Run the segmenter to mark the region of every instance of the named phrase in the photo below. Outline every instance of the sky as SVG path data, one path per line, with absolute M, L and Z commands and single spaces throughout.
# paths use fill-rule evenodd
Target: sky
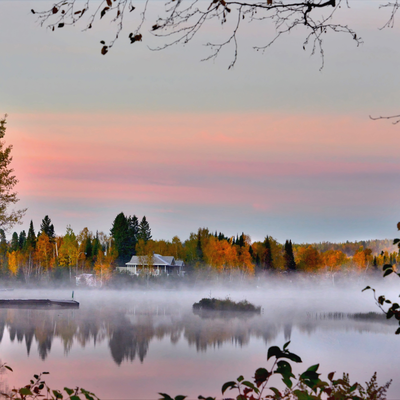
M 252 46 L 262 45 L 274 33 L 265 22 L 245 24 L 239 36 L 239 58 L 234 68 L 227 70 L 233 55 L 233 48 L 225 48 L 215 61 L 201 62 L 210 50 L 203 44 L 210 40 L 221 40 L 229 31 L 229 25 L 209 24 L 191 43 L 171 47 L 162 51 L 150 51 L 161 42 L 145 30 L 145 41 L 129 45 L 129 24 L 107 56 L 100 55 L 100 41 L 112 38 L 113 26 L 107 21 L 86 32 L 70 27 L 51 31 L 40 26 L 30 9 L 40 10 L 53 3 L 46 1 L 0 1 L 0 26 L 4 33 L 0 37 L 0 115 L 8 113 L 6 142 L 13 145 L 13 167 L 18 180 L 19 207 L 28 207 L 22 224 L 13 230 L 28 229 L 31 219 L 37 231 L 44 216 L 50 217 L 58 234 L 63 235 L 68 224 L 78 233 L 83 227 L 108 233 L 117 213 L 148 218 L 154 239 L 170 239 L 177 234 L 183 241 L 201 226 L 220 231 L 229 236 L 244 232 L 255 241 L 269 235 L 282 242 L 289 238 L 296 243 L 394 238 L 399 217 L 400 173 L 399 154 L 400 126 L 387 121 L 371 121 L 368 116 L 400 114 L 398 25 L 391 29 L 379 30 L 389 16 L 388 10 L 378 10 L 379 1 L 352 1 L 350 9 L 343 7 L 337 17 L 355 29 L 365 42 L 359 47 L 346 35 L 329 34 L 324 41 L 325 61 L 321 71 L 321 57 L 303 50 L 304 32 L 300 28 L 276 43 L 264 53 L 255 51 Z M 156 17 L 162 2 L 150 3 L 149 15 Z

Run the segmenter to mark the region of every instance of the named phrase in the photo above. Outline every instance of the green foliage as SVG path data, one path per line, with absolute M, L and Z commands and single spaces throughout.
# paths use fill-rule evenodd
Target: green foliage
M 28 250 L 29 251 L 33 251 L 36 247 L 37 238 L 34 229 L 33 222 L 31 219 L 27 238 L 26 242 L 26 246 Z
M 7 399 L 18 400 L 34 400 L 44 398 L 47 400 L 99 400 L 95 394 L 84 389 L 77 387 L 74 389 L 66 387 L 62 390 L 55 390 L 50 388 L 41 376 L 49 374 L 49 372 L 42 372 L 40 375 L 35 374 L 28 384 L 20 388 L 14 388 L 8 393 L 1 393 L 2 396 Z M 10 371 L 14 371 L 7 365 L 1 365 Z M 184 399 L 176 399 L 180 400 Z
M 51 222 L 51 219 L 50 219 L 47 214 L 43 219 L 40 228 L 40 232 L 44 232 L 49 238 L 51 242 L 54 242 L 55 238 L 55 231 L 54 226 Z
M 26 209 L 18 210 L 9 210 L 9 207 L 19 201 L 17 194 L 14 189 L 18 181 L 15 175 L 13 175 L 14 170 L 10 166 L 12 159 L 11 153 L 12 149 L 12 146 L 6 146 L 3 140 L 6 132 L 6 116 L 0 120 L 0 228 L 4 230 L 8 230 L 14 225 L 20 222 L 26 211 Z
M 144 215 L 138 227 L 138 233 L 137 237 L 139 241 L 141 239 L 146 243 L 152 238 L 150 226 L 145 216 Z
M 113 222 L 112 227 L 110 231 L 112 236 L 114 240 L 115 245 L 118 252 L 118 261 L 122 266 L 129 260 L 131 256 L 135 254 L 135 249 L 138 239 L 139 226 L 138 225 L 138 220 L 136 216 L 130 217 L 132 216 L 126 217 L 124 213 L 122 212 L 117 215 Z
M 377 385 L 377 377 L 376 372 L 364 387 L 358 383 L 350 384 L 349 374 L 343 374 L 343 379 L 334 379 L 334 372 L 329 373 L 326 381 L 321 380 L 318 372 L 319 364 L 311 366 L 296 378 L 292 371 L 292 367 L 289 361 L 297 363 L 302 363 L 301 358 L 288 350 L 289 342 L 287 342 L 282 349 L 276 346 L 270 347 L 268 351 L 268 360 L 273 359 L 273 363 L 270 369 L 260 368 L 256 370 L 252 381 L 246 380 L 243 376 L 239 376 L 235 381 L 229 381 L 223 384 L 221 391 L 223 395 L 229 390 L 233 390 L 237 392 L 236 400 L 264 400 L 268 399 L 279 400 L 319 400 L 323 399 L 332 400 L 382 400 L 386 399 L 386 393 L 392 381 L 388 381 L 384 386 Z M 279 376 L 284 384 L 283 390 L 270 385 L 270 381 L 274 376 Z M 186 396 L 177 396 L 175 399 L 166 394 L 160 393 L 162 397 L 160 400 L 183 400 Z M 199 399 L 214 400 L 216 398 L 199 396 Z
M 229 299 L 203 298 L 197 303 L 193 303 L 193 309 L 198 310 L 226 311 L 243 312 L 255 312 L 260 313 L 262 307 L 257 307 L 245 300 L 239 302 L 235 302 Z
M 396 302 L 393 302 L 385 297 L 384 295 L 377 296 L 375 288 L 368 286 L 361 291 L 372 290 L 374 297 L 376 303 L 383 313 L 385 313 L 387 319 L 395 318 L 398 322 L 400 326 L 400 304 Z M 382 268 L 384 278 L 394 273 L 400 278 L 400 273 L 396 271 L 395 265 L 391 264 L 385 264 Z M 393 245 L 398 245 L 400 253 L 400 239 L 397 238 L 393 240 Z M 400 327 L 396 331 L 395 334 L 398 335 L 400 334 Z M 398 230 L 400 230 L 400 221 L 397 225 Z M 390 308 L 386 309 L 385 306 Z
M 285 268 L 288 271 L 295 271 L 296 269 L 296 265 L 293 252 L 292 244 L 291 240 L 286 240 L 284 248 L 284 252 Z

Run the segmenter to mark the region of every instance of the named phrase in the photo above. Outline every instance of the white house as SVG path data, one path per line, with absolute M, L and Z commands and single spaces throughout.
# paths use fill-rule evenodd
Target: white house
M 143 271 L 147 271 L 153 275 L 160 275 L 162 274 L 183 276 L 184 272 L 183 268 L 185 263 L 181 260 L 177 260 L 172 256 L 164 256 L 157 254 L 153 254 L 150 266 L 148 265 L 148 261 L 149 261 L 147 256 L 132 256 L 131 260 L 125 264 L 125 267 L 116 267 L 120 272 L 124 272 L 133 275 L 139 275 Z

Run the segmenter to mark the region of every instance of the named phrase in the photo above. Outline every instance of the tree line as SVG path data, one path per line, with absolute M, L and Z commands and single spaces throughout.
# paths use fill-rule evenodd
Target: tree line
M 253 276 L 268 273 L 292 273 L 296 272 L 315 273 L 334 273 L 342 270 L 373 271 L 386 264 L 395 265 L 400 262 L 400 257 L 389 240 L 377 240 L 360 242 L 297 244 L 287 239 L 283 245 L 271 236 L 266 236 L 264 240 L 252 242 L 250 236 L 244 233 L 234 236 L 227 236 L 221 232 L 212 232 L 207 228 L 199 228 L 196 232 L 192 232 L 183 243 L 177 235 L 170 240 L 153 240 L 149 221 L 144 215 L 140 221 L 136 215 L 130 216 L 121 212 L 116 216 L 108 233 L 98 232 L 93 233 L 86 227 L 76 234 L 69 225 L 64 235 L 56 235 L 54 225 L 47 214 L 41 222 L 39 230 L 35 232 L 33 221 L 30 222 L 28 233 L 24 230 L 12 234 L 11 240 L 7 241 L 4 230 L 0 230 L 0 270 L 3 275 L 27 281 L 34 279 L 71 279 L 82 273 L 93 273 L 103 282 L 109 280 L 117 267 L 122 267 L 135 254 L 150 267 L 153 254 L 160 254 L 184 261 L 188 272 L 198 274 L 218 274 L 232 277 Z

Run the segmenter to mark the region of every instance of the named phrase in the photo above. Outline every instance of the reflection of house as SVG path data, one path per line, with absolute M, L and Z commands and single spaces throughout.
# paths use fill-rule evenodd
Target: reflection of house
M 172 256 L 162 256 L 158 254 L 153 254 L 152 258 L 149 265 L 149 256 L 132 256 L 131 260 L 127 264 L 126 262 L 126 267 L 120 267 L 116 268 L 121 272 L 125 272 L 134 275 L 139 275 L 142 271 L 151 273 L 153 275 L 159 275 L 163 274 L 170 275 L 175 274 L 173 275 L 183 276 L 184 274 L 183 268 L 185 263 L 181 260 L 177 260 Z

